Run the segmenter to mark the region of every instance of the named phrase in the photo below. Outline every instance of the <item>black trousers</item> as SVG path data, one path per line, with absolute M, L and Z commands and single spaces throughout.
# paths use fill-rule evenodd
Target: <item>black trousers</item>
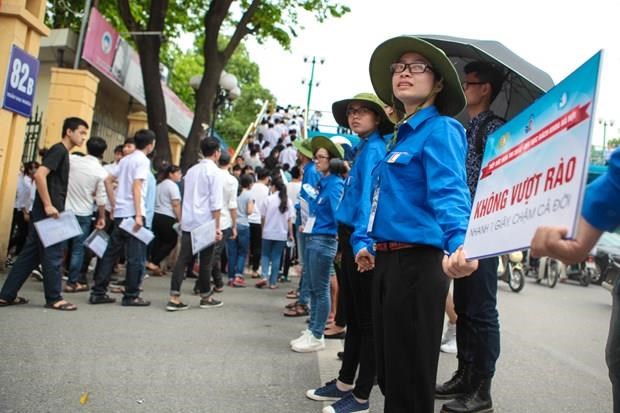
M 428 246 L 387 252 L 377 252 L 373 293 L 373 321 L 375 340 L 378 383 L 385 398 L 384 413 L 432 413 L 434 409 L 434 396 L 438 363 L 444 316 L 445 302 L 449 286 L 449 279 L 443 272 L 441 264 L 443 252 L 436 248 Z
M 256 224 L 250 223 L 250 265 L 253 271 L 257 271 L 260 265 L 261 257 L 262 233 L 262 228 L 261 224 Z
M 162 260 L 167 257 L 177 244 L 178 234 L 173 227 L 176 222 L 175 218 L 162 214 L 155 213 L 153 221 L 153 230 L 155 237 L 153 243 L 152 250 L 150 258 L 150 262 L 158 266 Z
M 344 383 L 353 384 L 359 365 L 359 371 L 353 392 L 354 396 L 360 399 L 368 399 L 372 389 L 376 372 L 375 352 L 372 319 L 372 294 L 374 271 L 361 273 L 357 271 L 357 267 L 350 242 L 351 228 L 340 225 L 339 230 L 339 240 L 342 257 L 341 262 L 341 276 L 339 280 L 339 308 L 341 301 L 345 309 L 347 330 L 344 346 L 344 355 L 338 379 Z
M 15 247 L 14 256 L 19 255 L 23 248 L 28 234 L 28 224 L 25 220 L 23 212 L 21 209 L 14 209 L 12 225 L 11 230 L 15 227 L 15 231 L 12 236 L 9 243 L 8 250 L 10 251 L 13 246 Z
M 459 364 L 472 364 L 473 371 L 481 378 L 492 378 L 495 371 L 495 365 L 500 353 L 500 333 L 497 307 L 496 309 L 498 257 L 493 257 L 480 260 L 478 269 L 470 276 L 454 280 L 454 298 L 455 310 L 458 316 L 457 321 L 457 343 Z
M 187 266 L 194 261 L 194 256 L 192 252 L 191 233 L 183 231 L 181 239 L 181 247 L 178 259 L 175 265 L 171 279 L 171 287 L 170 296 L 181 296 L 181 288 L 185 275 Z M 199 252 L 199 265 L 198 292 L 201 297 L 207 297 L 212 294 L 210 282 L 212 261 L 215 248 L 215 244 L 213 244 Z

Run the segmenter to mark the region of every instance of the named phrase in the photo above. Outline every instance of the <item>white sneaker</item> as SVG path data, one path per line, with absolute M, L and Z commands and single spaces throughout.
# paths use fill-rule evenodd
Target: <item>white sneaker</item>
M 312 334 L 307 335 L 302 341 L 298 342 L 292 346 L 292 350 L 296 352 L 303 353 L 314 352 L 319 351 L 325 349 L 325 342 L 322 336 L 319 340 Z
M 301 332 L 301 336 L 297 338 L 290 341 L 290 346 L 292 346 L 299 342 L 300 342 L 304 339 L 309 335 L 311 335 L 311 334 L 310 330 L 306 329 Z
M 442 343 L 440 347 L 440 350 L 445 353 L 456 354 L 457 352 L 456 328 L 456 324 L 449 323 L 446 331 L 442 338 Z

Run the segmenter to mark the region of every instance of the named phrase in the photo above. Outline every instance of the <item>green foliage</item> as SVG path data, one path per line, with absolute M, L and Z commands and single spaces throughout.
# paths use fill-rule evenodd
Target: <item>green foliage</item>
M 240 97 L 227 108 L 220 109 L 220 115 L 216 123 L 216 129 L 229 145 L 235 147 L 245 132 L 249 124 L 253 122 L 264 101 L 276 101 L 271 92 L 261 86 L 259 68 L 257 64 L 251 61 L 245 46 L 243 44 L 238 47 L 225 68 L 227 72 L 234 74 L 237 78 L 242 92 Z M 188 107 L 193 108 L 195 104 L 195 92 L 188 84 L 192 76 L 202 73 L 204 58 L 199 51 L 202 43 L 197 41 L 196 49 L 186 53 L 176 52 L 173 59 L 174 64 L 171 68 L 170 87 Z
M 608 147 L 615 148 L 619 146 L 620 146 L 620 138 L 611 138 L 613 139 L 609 139 L 607 142 Z

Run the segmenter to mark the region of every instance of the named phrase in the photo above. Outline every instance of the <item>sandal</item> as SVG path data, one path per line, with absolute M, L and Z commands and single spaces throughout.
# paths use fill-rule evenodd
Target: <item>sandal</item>
M 296 299 L 299 297 L 299 293 L 295 290 L 291 290 L 287 292 L 286 297 L 288 299 Z
M 9 306 L 26 304 L 30 301 L 26 299 L 18 296 L 14 300 L 10 302 L 2 299 L 0 299 L 0 307 L 4 307 Z
M 295 301 L 290 303 L 285 306 L 286 309 L 293 309 L 298 305 L 300 304 L 299 301 Z
M 60 311 L 73 311 L 77 310 L 77 306 L 65 300 L 62 300 L 52 303 L 45 304 L 45 308 L 47 308 Z
M 88 285 L 80 284 L 79 283 L 75 284 L 68 284 L 70 283 L 66 284 L 63 290 L 64 292 L 69 293 L 74 293 L 88 291 L 89 289 Z
M 282 314 L 286 317 L 298 317 L 305 316 L 309 315 L 308 308 L 304 305 L 298 304 L 292 309 L 287 310 Z

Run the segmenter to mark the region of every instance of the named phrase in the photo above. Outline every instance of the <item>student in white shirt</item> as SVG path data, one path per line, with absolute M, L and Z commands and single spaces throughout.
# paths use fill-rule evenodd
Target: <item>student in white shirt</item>
M 250 226 L 250 263 L 252 274 L 252 278 L 260 278 L 257 272 L 260 265 L 261 255 L 262 232 L 261 229 L 261 216 L 258 208 L 254 208 L 253 212 L 248 219 Z M 254 204 L 256 206 L 260 205 L 269 194 L 269 189 L 267 185 L 269 184 L 269 171 L 262 168 L 257 170 L 257 175 L 258 181 L 252 186 L 251 193 Z
M 88 155 L 82 156 L 74 154 L 70 155 L 70 167 L 67 196 L 64 209 L 74 212 L 83 234 L 71 239 L 70 247 L 70 261 L 68 271 L 68 279 L 63 291 L 68 293 L 84 291 L 88 290 L 87 282 L 80 280 L 83 261 L 85 254 L 84 242 L 90 234 L 92 228 L 93 204 L 96 204 L 98 217 L 95 227 L 102 230 L 105 226 L 105 207 L 106 199 L 104 181 L 109 175 L 100 163 L 107 146 L 106 142 L 102 137 L 93 136 L 86 143 Z
M 255 284 L 258 289 L 268 285 L 271 290 L 277 288 L 277 282 L 281 259 L 287 240 L 293 240 L 293 234 L 291 218 L 292 216 L 293 205 L 287 196 L 286 186 L 280 178 L 275 178 L 272 183 L 271 188 L 272 193 L 259 205 L 259 209 L 262 219 L 263 228 L 262 233 L 261 261 L 262 279 Z
M 209 137 L 202 140 L 200 145 L 204 159 L 187 171 L 184 181 L 183 203 L 181 225 L 182 232 L 180 253 L 174 268 L 171 283 L 170 299 L 166 306 L 167 311 L 186 310 L 189 306 L 181 301 L 181 288 L 185 275 L 185 270 L 193 259 L 191 232 L 210 221 L 215 221 L 215 242 L 222 240 L 222 232 L 220 226 L 220 219 L 223 200 L 223 181 L 216 164 L 221 154 L 220 144 L 217 139 Z M 210 271 L 215 245 L 212 244 L 199 252 L 199 264 L 200 308 L 213 308 L 223 306 L 222 302 L 213 298 L 213 292 L 210 287 Z
M 162 275 L 162 270 L 160 264 L 163 259 L 168 256 L 177 244 L 178 234 L 174 226 L 181 218 L 181 196 L 178 184 L 182 177 L 181 169 L 175 165 L 170 165 L 166 170 L 166 179 L 157 185 L 156 192 L 156 199 L 153 223 L 153 230 L 155 237 L 153 243 L 150 260 L 145 267 L 155 275 Z
M 214 286 L 213 290 L 218 293 L 223 292 L 224 282 L 222 276 L 222 252 L 225 250 L 228 240 L 236 238 L 237 234 L 236 222 L 237 218 L 237 195 L 239 183 L 237 179 L 231 175 L 228 169 L 231 162 L 231 155 L 226 151 L 222 151 L 218 161 L 218 171 L 223 183 L 223 190 L 222 207 L 220 217 L 220 226 L 222 233 L 222 239 L 216 242 L 210 271 Z M 200 279 L 195 282 L 194 291 L 200 291 Z M 229 272 L 228 277 L 232 282 L 234 275 Z
M 293 146 L 292 142 L 296 139 L 294 137 L 291 142 L 287 144 L 286 148 L 279 154 L 279 163 L 283 165 L 288 164 L 291 168 L 296 165 L 297 155 L 297 150 Z
M 28 233 L 28 226 L 30 219 L 30 212 L 36 191 L 33 178 L 36 171 L 39 165 L 35 160 L 24 164 L 24 171 L 19 175 L 13 219 L 11 228 L 16 228 L 14 235 L 10 240 L 8 248 L 9 254 L 14 246 L 15 249 L 10 257 L 15 257 L 20 253 L 25 243 Z M 8 258 L 7 262 L 12 265 L 12 258 Z
M 150 173 L 150 162 L 147 156 L 154 148 L 155 135 L 153 131 L 143 129 L 135 133 L 134 140 L 136 150 L 119 161 L 117 170 L 108 176 L 105 181 L 106 188 L 112 208 L 111 215 L 114 220 L 114 228 L 111 234 L 108 246 L 95 273 L 95 282 L 91 291 L 90 304 L 114 303 L 115 299 L 108 296 L 107 291 L 114 265 L 124 249 L 127 257 L 125 285 L 122 302 L 122 306 L 149 306 L 150 302 L 143 299 L 139 296 L 139 289 L 146 260 L 147 245 L 131 234 L 119 227 L 124 218 L 134 218 L 133 232 L 137 232 L 144 226 L 145 218 L 145 202 L 147 186 L 146 182 Z M 115 180 L 118 184 L 114 194 L 113 187 Z

